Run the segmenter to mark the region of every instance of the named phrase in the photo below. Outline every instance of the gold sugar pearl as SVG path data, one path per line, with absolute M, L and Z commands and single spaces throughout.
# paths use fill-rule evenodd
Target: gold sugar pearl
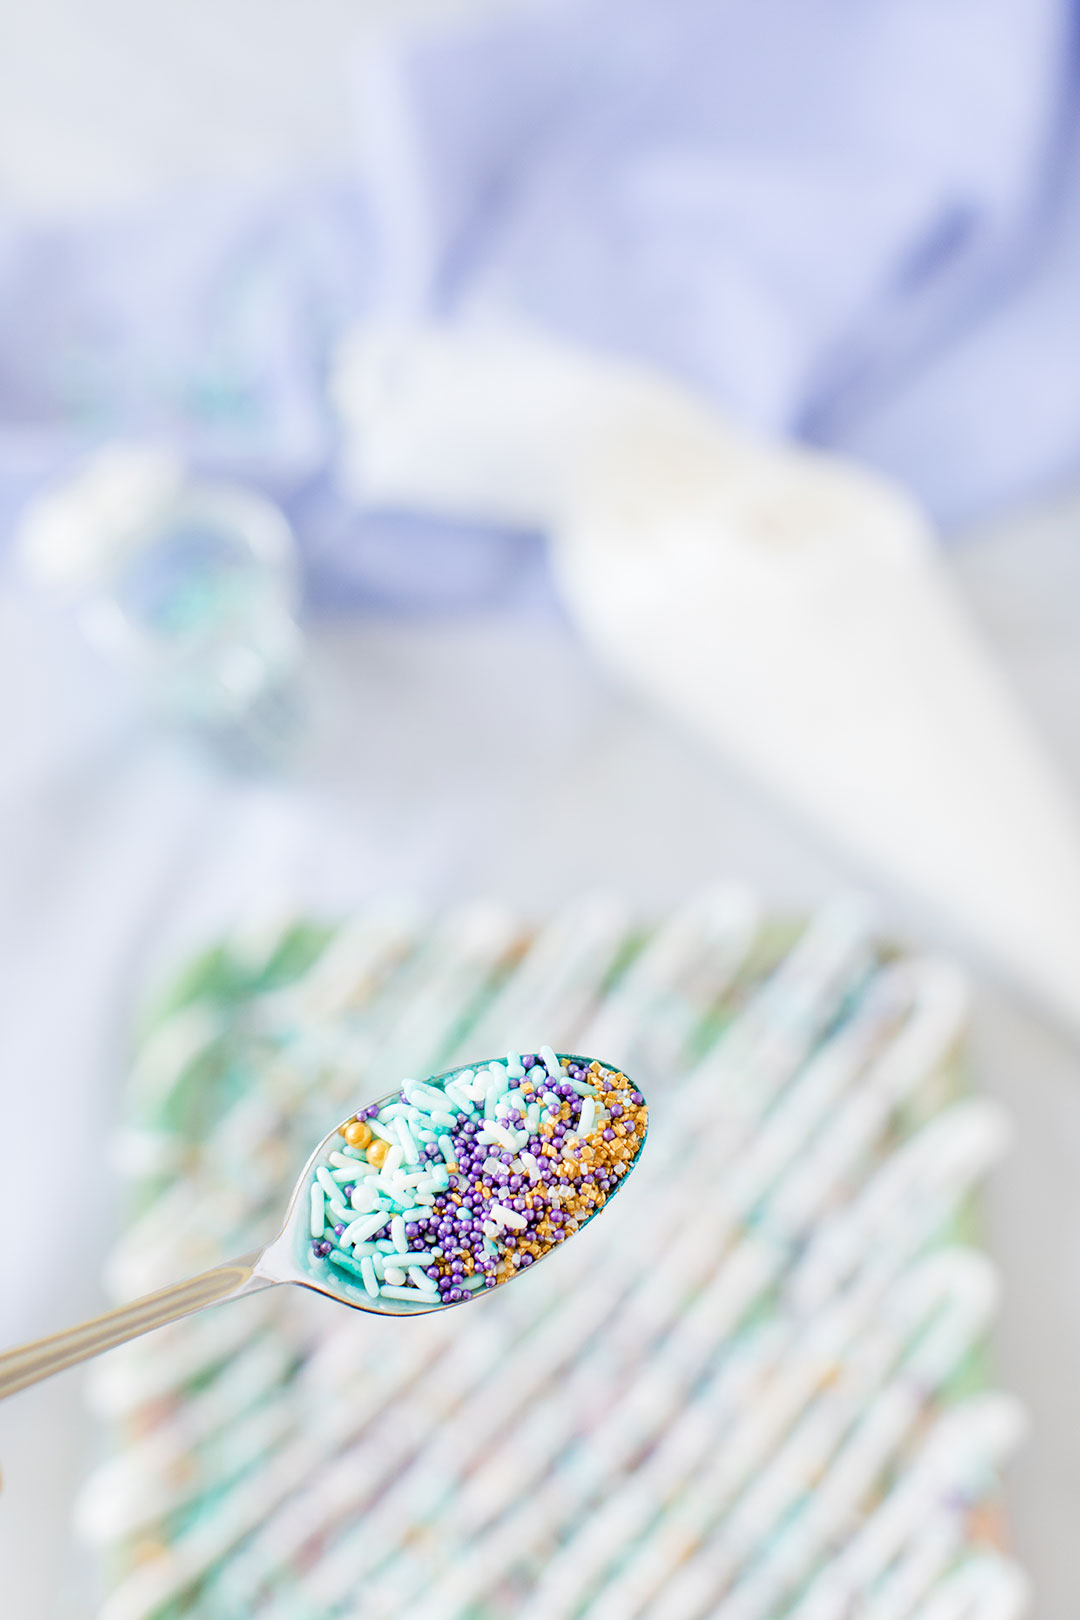
M 365 1149 L 372 1141 L 372 1131 L 365 1120 L 354 1119 L 343 1127 L 341 1133 L 349 1146 L 359 1149 Z
M 368 1162 L 381 1169 L 389 1151 L 389 1144 L 379 1138 L 371 1141 L 367 1149 Z

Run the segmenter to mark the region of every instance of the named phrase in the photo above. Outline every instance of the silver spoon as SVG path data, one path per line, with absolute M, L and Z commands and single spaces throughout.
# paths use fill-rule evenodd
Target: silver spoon
M 380 1315 L 420 1315 L 465 1302 L 489 1291 L 485 1289 L 453 1302 L 418 1297 L 416 1305 L 396 1301 L 393 1309 L 342 1279 L 336 1283 L 331 1268 L 313 1269 L 310 1260 L 310 1190 L 316 1167 L 325 1164 L 334 1146 L 340 1146 L 347 1124 L 364 1114 L 363 1109 L 330 1132 L 315 1148 L 295 1184 L 281 1228 L 271 1242 L 262 1249 L 145 1296 L 78 1325 L 0 1354 L 0 1399 L 153 1330 L 211 1306 L 285 1283 L 297 1284 L 323 1294 L 353 1308 Z M 470 1069 L 478 1070 L 494 1060 L 489 1059 L 437 1075 L 424 1084 L 440 1087 Z M 628 1169 L 609 1191 L 604 1209 L 638 1162 L 646 1130 L 642 1131 Z M 587 1066 L 594 1060 L 570 1054 L 558 1054 L 560 1063 Z M 402 1098 L 401 1088 L 372 1105 L 381 1108 Z M 582 1222 L 579 1231 L 600 1212 L 596 1210 Z M 601 1065 L 615 1076 L 620 1073 L 612 1064 Z

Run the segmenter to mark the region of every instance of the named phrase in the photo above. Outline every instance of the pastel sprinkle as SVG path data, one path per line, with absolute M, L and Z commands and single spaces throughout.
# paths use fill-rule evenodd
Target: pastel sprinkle
M 328 1267 L 361 1278 L 366 1295 L 390 1312 L 402 1301 L 427 1309 L 461 1302 L 518 1274 L 576 1232 L 603 1206 L 635 1162 L 644 1140 L 648 1116 L 644 1100 L 623 1073 L 586 1058 L 558 1056 L 547 1046 L 538 1055 L 509 1052 L 507 1058 L 423 1081 L 411 1080 L 384 1103 L 370 1106 L 339 1130 L 339 1143 L 312 1175 L 309 1266 L 325 1279 Z M 369 1127 L 367 1147 L 354 1147 L 345 1132 L 360 1121 Z
M 321 1166 L 314 1172 L 324 1192 L 329 1199 L 338 1200 L 340 1192 L 338 1184 L 334 1181 L 326 1167 Z
M 362 1278 L 363 1274 L 363 1261 L 358 1263 L 350 1256 L 338 1249 L 332 1249 L 327 1257 L 330 1263 L 339 1268 Z
M 410 1102 L 430 1116 L 436 1113 L 445 1113 L 445 1094 L 436 1088 L 412 1082 L 406 1082 L 405 1090 Z
M 350 1244 L 358 1241 L 362 1242 L 366 1240 L 387 1224 L 388 1215 L 381 1211 L 376 1213 L 363 1216 L 352 1222 L 345 1230 L 342 1240 L 342 1244 Z
M 483 1142 L 493 1142 L 510 1151 L 516 1151 L 518 1145 L 516 1135 L 504 1126 L 491 1121 L 479 1135 L 479 1140 Z
M 310 1204 L 311 1208 L 310 1223 L 310 1235 L 316 1239 L 321 1239 L 325 1230 L 325 1197 L 324 1188 L 317 1182 L 313 1182 L 310 1191 Z

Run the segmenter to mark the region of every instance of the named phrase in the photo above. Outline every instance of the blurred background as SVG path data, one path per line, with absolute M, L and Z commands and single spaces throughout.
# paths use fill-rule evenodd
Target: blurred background
M 976 980 L 972 1075 L 1012 1113 L 1016 1140 L 984 1203 L 985 1235 L 1005 1280 L 994 1375 L 1026 1402 L 1033 1431 L 1010 1476 L 1009 1539 L 1033 1576 L 1039 1620 L 1066 1620 L 1080 1585 L 1080 1415 L 1073 1371 L 1080 1351 L 1080 243 L 1076 7 L 1066 0 L 872 0 L 580 0 L 576 3 L 348 1 L 0 3 L 0 625 L 1 1339 L 28 1339 L 102 1304 L 102 1263 L 122 1221 L 113 1142 L 139 1007 L 185 956 L 225 929 L 267 927 L 296 912 L 334 916 L 387 895 L 436 906 L 487 896 L 534 917 L 595 892 L 659 914 L 718 877 L 736 877 L 786 916 L 854 887 L 870 898 L 881 934 L 959 957 Z M 19 1620 L 86 1614 L 68 1521 L 97 1441 L 71 1376 L 0 1410 L 0 1565 Z M 44 1257 L 27 1219 L 61 1126 L 65 1259 Z

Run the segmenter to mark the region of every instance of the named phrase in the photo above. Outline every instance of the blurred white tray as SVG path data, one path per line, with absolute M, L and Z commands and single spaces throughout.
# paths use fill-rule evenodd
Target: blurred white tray
M 550 1040 L 615 1060 L 641 1080 L 653 1106 L 648 1152 L 617 1210 L 529 1279 L 466 1312 L 377 1326 L 298 1293 L 264 1296 L 138 1341 L 102 1361 L 90 1385 L 95 1406 L 112 1424 L 116 1451 L 86 1487 L 77 1513 L 82 1534 L 103 1553 L 110 1591 L 99 1620 L 339 1620 L 592 1619 L 845 1620 L 855 1601 L 875 1620 L 1022 1614 L 1025 1578 L 998 1547 L 997 1478 L 1023 1427 L 1015 1401 L 984 1389 L 982 1346 L 998 1293 L 992 1267 L 969 1243 L 971 1190 L 1007 1135 L 998 1106 L 963 1096 L 956 1060 L 968 1004 L 963 980 L 949 964 L 881 952 L 858 905 L 836 902 L 801 932 L 765 922 L 747 893 L 717 889 L 649 928 L 612 901 L 580 901 L 536 929 L 497 907 L 471 906 L 432 920 L 369 909 L 330 940 L 314 928 L 250 935 L 205 957 L 145 1041 L 133 1076 L 122 1156 L 134 1174 L 136 1213 L 110 1267 L 121 1293 L 191 1270 L 261 1233 L 304 1144 L 356 1099 L 459 1058 Z

